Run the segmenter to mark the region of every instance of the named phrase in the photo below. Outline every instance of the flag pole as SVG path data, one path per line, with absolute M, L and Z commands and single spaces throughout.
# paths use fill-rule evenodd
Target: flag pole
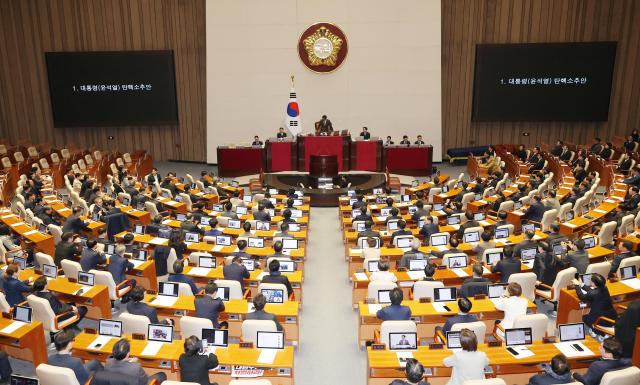
M 295 76 L 293 75 L 289 76 L 291 77 L 292 87 L 293 89 L 295 86 L 295 81 L 294 83 Z

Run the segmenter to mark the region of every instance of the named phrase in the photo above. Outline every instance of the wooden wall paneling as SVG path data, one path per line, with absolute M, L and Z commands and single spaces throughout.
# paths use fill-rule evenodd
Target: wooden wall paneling
M 81 147 L 96 147 L 107 150 L 132 151 L 139 148 L 145 149 L 152 153 L 155 159 L 169 159 L 206 161 L 205 26 L 205 0 L 46 0 L 3 0 L 0 5 L 0 136 L 14 142 L 27 139 L 33 142 L 50 142 L 59 147 L 74 145 Z M 44 53 L 48 51 L 147 50 L 173 49 L 174 53 L 179 126 L 97 127 L 65 128 L 53 128 Z M 106 139 L 110 135 L 115 136 L 113 141 Z

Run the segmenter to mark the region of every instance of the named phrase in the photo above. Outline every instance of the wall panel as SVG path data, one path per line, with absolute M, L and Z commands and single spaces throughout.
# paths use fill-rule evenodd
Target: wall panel
M 560 139 L 576 143 L 583 143 L 595 136 L 610 138 L 616 135 L 624 135 L 640 125 L 640 2 L 633 0 L 447 0 L 442 2 L 443 149 L 481 144 L 514 142 L 533 145 Z M 481 43 L 524 43 L 578 41 L 603 41 L 618 40 L 618 47 L 608 122 L 471 122 L 475 53 L 475 45 Z M 521 136 L 529 131 L 530 137 Z
M 127 151 L 142 148 L 151 152 L 156 159 L 173 159 L 202 161 L 206 160 L 205 19 L 205 0 L 2 0 L 0 4 L 0 137 L 12 142 L 27 140 L 36 143 L 48 142 L 58 146 L 70 145 Z M 56 51 L 145 50 L 161 50 L 174 49 L 179 126 L 166 126 L 54 128 L 49 98 L 44 52 Z M 113 141 L 108 140 L 109 135 L 115 136 Z

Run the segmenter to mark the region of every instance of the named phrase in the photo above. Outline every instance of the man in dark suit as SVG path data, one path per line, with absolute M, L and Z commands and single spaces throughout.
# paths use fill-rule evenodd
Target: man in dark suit
M 392 136 L 387 136 L 385 143 L 384 141 L 384 146 L 387 146 L 394 145 L 394 143 L 391 137 Z
M 266 298 L 263 294 L 259 293 L 254 297 L 252 302 L 256 311 L 245 314 L 245 319 L 250 320 L 267 320 L 274 321 L 276 325 L 277 331 L 283 331 L 283 327 L 278 321 L 276 316 L 263 310 L 266 304 Z
M 373 225 L 373 221 L 366 221 L 365 224 L 365 230 L 361 232 L 359 232 L 357 238 L 361 238 L 362 237 L 367 238 L 371 237 L 372 238 L 378 238 L 381 246 L 383 241 L 383 240 L 379 232 L 372 230 Z
M 282 284 L 286 286 L 287 292 L 288 297 L 293 293 L 293 289 L 289 280 L 287 276 L 282 275 L 280 271 L 280 263 L 277 259 L 273 259 L 269 264 L 269 275 L 263 277 L 262 282 L 263 283 Z
M 48 301 L 52 310 L 56 316 L 69 312 L 76 313 L 79 317 L 78 321 L 68 326 L 75 326 L 84 318 L 87 312 L 87 308 L 84 306 L 75 306 L 61 302 L 54 294 L 47 290 L 47 279 L 44 275 L 34 281 L 33 286 L 33 290 L 35 295 Z M 63 319 L 67 319 L 72 317 L 75 315 L 71 314 L 62 318 Z
M 586 178 L 587 174 L 582 164 L 577 164 L 574 169 L 573 171 L 574 177 L 578 183 L 580 183 Z
M 415 204 L 416 208 L 416 211 L 412 214 L 411 218 L 413 222 L 417 224 L 420 218 L 425 217 L 429 215 L 428 211 L 424 209 L 424 204 L 422 200 L 417 200 Z
M 231 255 L 240 257 L 243 259 L 250 259 L 251 255 L 245 251 L 245 250 L 247 246 L 247 241 L 243 239 L 239 240 L 238 240 L 236 245 L 238 249 L 238 251 L 231 254 Z
M 201 385 L 218 385 L 216 384 L 211 384 L 209 378 L 209 371 L 217 367 L 219 363 L 216 355 L 212 353 L 206 354 L 199 354 L 202 347 L 202 343 L 197 336 L 191 336 L 185 339 L 184 346 L 185 352 L 179 358 L 180 376 L 181 382 L 194 383 Z
M 42 220 L 44 225 L 47 226 L 51 224 L 60 226 L 58 225 L 60 225 L 59 219 L 58 221 L 54 216 L 53 209 L 49 206 L 44 206 L 42 211 L 38 216 L 38 218 Z
M 123 244 L 118 244 L 115 248 L 115 253 L 109 257 L 109 263 L 107 269 L 112 275 L 115 283 L 118 285 L 123 282 L 126 278 L 126 271 L 133 269 L 134 265 L 124 257 L 124 255 L 126 248 Z
M 452 317 L 447 318 L 444 325 L 441 329 L 444 334 L 451 330 L 452 326 L 458 323 L 466 323 L 479 321 L 478 320 L 477 316 L 469 313 L 472 307 L 472 302 L 465 297 L 457 299 L 457 302 L 459 310 L 458 314 Z
M 361 137 L 365 140 L 369 140 L 371 137 L 370 132 L 369 132 L 367 127 L 363 127 L 362 130 L 361 134 L 360 132 L 360 137 Z
M 196 317 L 205 318 L 212 321 L 214 328 L 221 327 L 218 320 L 219 314 L 225 310 L 225 306 L 223 300 L 217 297 L 218 286 L 213 282 L 206 284 L 204 291 L 205 295 L 195 297 L 195 305 Z
M 151 223 L 150 224 L 146 226 L 145 233 L 150 235 L 157 236 L 159 232 L 159 229 L 163 226 L 162 224 L 163 218 L 161 215 L 158 215 L 154 216 Z
M 160 383 L 166 380 L 167 377 L 165 373 L 161 372 L 156 373 L 151 376 L 148 376 L 140 364 L 136 361 L 130 360 L 130 342 L 123 338 L 114 344 L 112 351 L 112 356 L 107 359 L 104 370 L 108 372 L 113 372 L 123 374 L 132 378 L 133 380 L 131 385 L 147 385 L 150 379 L 156 379 Z
M 551 231 L 547 236 L 546 241 L 550 244 L 552 245 L 566 240 L 567 238 L 563 235 L 559 233 L 560 228 L 559 224 L 555 223 L 553 223 L 550 227 Z
M 473 275 L 472 278 L 466 279 L 460 289 L 459 296 L 462 297 L 472 297 L 477 294 L 488 294 L 488 285 L 493 282 L 489 279 L 483 277 L 484 269 L 483 265 L 480 263 L 475 263 L 472 268 Z
M 178 260 L 174 262 L 173 267 L 174 273 L 169 275 L 168 280 L 170 282 L 184 283 L 188 284 L 191 289 L 193 295 L 197 294 L 200 291 L 197 287 L 193 278 L 183 274 L 184 265 L 183 265 L 182 261 Z
M 258 138 L 260 137 L 256 135 L 255 137 L 254 135 L 254 139 L 252 143 L 252 146 L 262 146 L 263 144 L 263 142 Z
M 106 256 L 98 251 L 97 248 L 98 242 L 94 239 L 89 239 L 87 242 L 87 248 L 82 251 L 82 255 L 80 260 L 80 264 L 84 272 L 87 272 L 92 269 L 96 269 L 98 265 L 105 264 L 106 262 Z
M 147 317 L 151 323 L 155 324 L 159 324 L 160 322 L 158 318 L 156 309 L 143 302 L 144 297 L 145 293 L 145 289 L 141 286 L 137 286 L 131 290 L 129 294 L 130 302 L 126 304 L 126 309 L 128 313 Z M 170 322 L 166 319 L 164 323 L 170 324 Z
M 530 206 L 525 212 L 523 218 L 531 220 L 536 222 L 540 222 L 543 216 L 546 209 L 539 195 L 535 195 L 533 201 Z
M 18 269 L 17 265 L 10 265 L 5 269 L 3 288 L 7 302 L 12 307 L 24 301 L 23 293 L 29 293 L 33 291 L 32 287 L 27 284 L 31 281 L 27 280 L 22 281 L 16 278 Z
M 368 214 L 366 205 L 360 207 L 360 214 L 353 218 L 353 221 L 364 221 L 364 222 L 372 220 L 372 219 L 371 215 Z
M 392 233 L 390 242 L 393 244 L 395 238 L 399 236 L 413 235 L 412 234 L 411 230 L 406 230 L 406 227 L 407 223 L 402 219 L 401 218 L 398 222 L 398 230 L 397 230 Z
M 332 122 L 328 119 L 326 115 L 322 115 L 321 121 L 317 122 L 317 126 L 319 133 L 324 134 L 328 134 L 332 132 L 333 132 Z
M 364 201 L 364 197 L 362 194 L 358 194 L 356 197 L 356 201 L 352 204 L 352 209 L 358 209 L 364 206 L 366 207 L 367 206 L 367 202 Z
M 237 255 L 232 259 L 232 263 L 223 267 L 223 273 L 224 279 L 229 280 L 234 280 L 240 282 L 241 288 L 243 284 L 243 279 L 247 279 L 250 277 L 250 273 L 242 263 L 242 256 Z
M 197 224 L 195 216 L 193 214 L 189 213 L 187 216 L 186 220 L 182 221 L 180 224 L 180 228 L 185 231 L 187 232 L 191 232 L 196 233 L 202 235 L 204 235 L 204 230 L 198 227 Z
M 567 357 L 560 353 L 553 357 L 550 364 L 542 363 L 540 368 L 545 372 L 530 377 L 528 385 L 547 385 L 564 384 L 572 382 L 571 378 L 572 374 L 569 367 Z
M 604 148 L 601 143 L 601 139 L 597 137 L 595 138 L 594 139 L 594 144 L 591 146 L 590 151 L 596 154 L 600 154 Z
M 66 232 L 71 232 L 77 234 L 82 230 L 88 229 L 88 224 L 81 219 L 79 217 L 83 209 L 79 207 L 74 207 L 72 213 L 66 220 L 61 231 Z
M 271 221 L 271 217 L 269 213 L 265 210 L 265 206 L 261 203 L 259 203 L 258 206 L 258 211 L 254 213 L 253 214 L 253 218 L 258 221 L 264 221 L 269 222 Z
M 102 365 L 98 361 L 94 360 L 89 361 L 84 365 L 82 359 L 72 356 L 71 353 L 73 347 L 74 333 L 70 331 L 64 330 L 55 335 L 54 339 L 54 343 L 57 353 L 48 357 L 48 364 L 54 366 L 72 369 L 79 384 L 84 385 L 93 373 L 102 369 Z
M 622 205 L 624 210 L 631 211 L 637 209 L 640 202 L 640 199 L 639 188 L 635 186 L 631 186 L 630 191 L 628 197 L 620 204 Z
M 276 139 L 283 139 L 287 137 L 287 133 L 285 131 L 283 127 L 280 127 L 276 137 L 278 138 Z
M 153 168 L 151 173 L 147 176 L 147 184 L 150 186 L 154 186 L 156 182 L 157 183 L 159 184 L 161 182 L 161 178 L 158 174 L 158 172 L 157 168 Z
M 632 186 L 639 187 L 640 185 L 640 169 L 636 168 L 635 168 L 630 171 L 630 176 L 623 180 L 624 183 Z
M 424 236 L 424 242 L 425 244 L 429 244 L 430 236 L 439 232 L 439 227 L 437 223 L 434 223 L 433 217 L 429 215 L 425 217 L 425 222 L 423 226 L 420 230 L 420 234 Z
M 507 245 L 503 250 L 504 256 L 505 258 L 497 262 L 491 269 L 492 273 L 500 273 L 501 277 L 500 282 L 503 283 L 507 283 L 510 276 L 516 273 L 520 273 L 522 268 L 521 261 L 513 257 L 513 247 Z
M 425 142 L 423 140 L 422 135 L 417 135 L 417 140 L 413 143 L 416 145 L 425 145 Z
M 622 347 L 619 341 L 614 338 L 608 338 L 603 341 L 600 348 L 601 358 L 591 363 L 585 375 L 577 373 L 572 374 L 575 379 L 585 385 L 599 385 L 605 373 L 625 368 L 631 365 L 631 360 L 626 358 L 621 358 L 622 351 Z
M 402 139 L 399 143 L 400 145 L 404 145 L 409 146 L 411 145 L 411 141 L 408 139 L 408 135 L 403 135 Z
M 563 257 L 561 261 L 564 268 L 570 267 L 574 267 L 579 274 L 585 274 L 587 268 L 589 264 L 589 258 L 588 253 L 585 249 L 585 243 L 583 239 L 577 239 L 573 244 L 572 248 L 573 250 L 569 252 Z
M 521 257 L 521 249 L 537 248 L 538 244 L 537 241 L 532 240 L 535 236 L 535 232 L 531 230 L 527 230 L 524 234 L 524 240 L 516 245 L 513 251 L 514 257 L 519 258 Z
M 258 204 L 262 204 L 266 209 L 274 209 L 275 207 L 273 203 L 271 202 L 270 197 L 271 199 L 271 195 L 268 191 L 264 193 L 264 198 L 259 201 Z
M 619 243 L 618 250 L 619 248 L 619 254 L 615 255 L 611 265 L 611 269 L 610 270 L 609 275 L 616 274 L 622 260 L 634 256 L 632 252 L 633 248 L 633 244 L 629 241 L 624 241 Z
M 389 294 L 391 302 L 391 305 L 381 308 L 376 314 L 377 318 L 383 321 L 390 320 L 409 320 L 411 316 L 411 310 L 408 306 L 401 305 L 403 298 L 403 294 L 402 290 L 398 288 L 394 288 Z
M 613 154 L 613 150 L 612 147 L 613 147 L 612 143 L 608 142 L 604 144 L 604 148 L 603 149 L 600 153 L 600 155 L 603 159 L 608 160 L 610 159 Z
M 480 223 L 478 221 L 474 220 L 474 215 L 471 211 L 467 210 L 465 213 L 465 217 L 466 219 L 465 223 L 461 224 L 457 232 L 457 234 L 458 238 L 462 239 L 464 234 L 464 231 L 469 228 L 476 227 L 481 227 Z

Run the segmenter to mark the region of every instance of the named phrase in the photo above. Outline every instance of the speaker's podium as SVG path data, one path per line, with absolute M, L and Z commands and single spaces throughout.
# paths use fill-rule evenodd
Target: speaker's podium
M 342 132 L 335 131 L 331 132 L 326 135 L 306 135 L 298 137 L 298 171 L 310 171 L 310 157 L 313 155 L 322 155 L 335 156 L 337 162 L 338 172 L 347 171 L 350 169 L 350 146 L 351 138 L 347 131 L 343 130 Z

